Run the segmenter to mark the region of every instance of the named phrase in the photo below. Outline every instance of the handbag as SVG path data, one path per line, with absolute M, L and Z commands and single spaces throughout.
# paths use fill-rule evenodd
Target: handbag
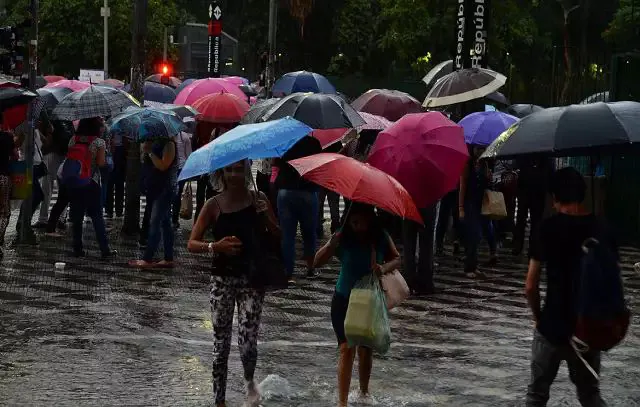
M 380 280 L 382 289 L 385 295 L 387 308 L 389 310 L 393 309 L 410 296 L 410 290 L 406 281 L 400 272 L 397 269 L 383 275 Z M 375 249 L 372 252 L 372 266 L 377 262 L 377 255 Z
M 27 170 L 26 161 L 9 161 L 9 175 L 11 182 L 11 200 L 23 200 L 28 198 L 32 191 L 32 178 Z
M 193 213 L 193 196 L 191 183 L 187 183 L 182 195 L 181 199 L 180 210 L 180 218 L 186 220 L 191 220 Z
M 489 190 L 485 190 L 482 205 L 481 214 L 487 217 L 492 220 L 499 220 L 503 219 L 507 217 L 506 204 L 505 205 L 504 195 L 500 192 Z

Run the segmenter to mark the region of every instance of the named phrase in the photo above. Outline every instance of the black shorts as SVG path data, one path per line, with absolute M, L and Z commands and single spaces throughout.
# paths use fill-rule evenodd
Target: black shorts
M 336 292 L 334 292 L 331 305 L 331 315 L 332 325 L 339 345 L 347 342 L 344 325 L 345 320 L 349 303 L 349 299 Z

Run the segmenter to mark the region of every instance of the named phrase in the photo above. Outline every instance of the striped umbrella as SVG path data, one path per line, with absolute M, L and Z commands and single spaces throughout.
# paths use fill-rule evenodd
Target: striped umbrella
M 445 76 L 438 80 L 431 89 L 424 101 L 423 106 L 427 108 L 432 108 L 456 104 L 482 98 L 496 91 L 505 84 L 507 78 L 503 75 L 488 69 L 476 68 L 459 70 Z

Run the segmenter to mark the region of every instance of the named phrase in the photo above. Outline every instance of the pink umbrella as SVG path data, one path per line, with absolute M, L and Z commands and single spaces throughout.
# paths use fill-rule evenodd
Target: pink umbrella
M 55 88 L 59 87 L 66 88 L 76 91 L 85 89 L 91 86 L 90 83 L 74 80 L 62 80 L 56 82 L 47 84 L 44 88 Z
M 391 126 L 393 122 L 381 116 L 380 116 L 365 112 L 358 112 L 363 119 L 365 120 L 366 124 L 362 126 L 358 127 L 358 129 L 363 130 L 383 130 Z
M 66 80 L 66 78 L 62 76 L 56 75 L 45 75 L 44 78 L 45 79 L 47 83 L 54 83 L 62 80 Z
M 121 89 L 125 86 L 124 82 L 121 81 L 116 79 L 107 79 L 97 84 L 103 86 L 108 86 L 113 87 L 117 89 Z
M 372 148 L 368 161 L 373 166 L 389 174 L 398 180 L 411 195 L 419 208 L 425 208 L 435 203 L 445 195 L 456 187 L 469 156 L 465 142 L 463 129 L 439 112 L 407 114 L 390 127 L 379 134 Z
M 179 105 L 190 105 L 200 98 L 209 94 L 224 92 L 227 92 L 233 94 L 243 100 L 246 100 L 246 95 L 235 85 L 221 78 L 206 78 L 204 79 L 196 80 L 183 89 L 177 96 L 173 103 Z
M 226 76 L 228 77 L 224 77 L 223 79 L 237 86 L 242 85 L 246 85 L 250 82 L 248 80 L 242 77 L 236 76 Z

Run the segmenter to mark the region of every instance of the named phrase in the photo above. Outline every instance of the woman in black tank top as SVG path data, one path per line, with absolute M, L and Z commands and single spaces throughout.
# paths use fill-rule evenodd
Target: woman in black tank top
M 257 343 L 260 320 L 265 291 L 254 288 L 250 283 L 249 274 L 251 269 L 260 266 L 255 262 L 256 232 L 260 226 L 265 224 L 274 237 L 279 235 L 279 228 L 272 209 L 267 198 L 263 193 L 249 190 L 251 176 L 249 162 L 243 161 L 217 171 L 214 178 L 219 182 L 222 192 L 205 203 L 192 232 L 188 245 L 188 250 L 193 253 L 211 253 L 213 260 L 210 301 L 214 331 L 213 391 L 215 407 L 225 407 L 227 364 L 231 344 L 234 309 L 237 303 L 238 313 L 238 330 L 241 358 L 246 379 L 248 405 L 259 406 L 260 396 L 253 378 L 257 360 Z M 204 241 L 204 234 L 210 227 L 213 231 L 215 241 L 211 242 Z

